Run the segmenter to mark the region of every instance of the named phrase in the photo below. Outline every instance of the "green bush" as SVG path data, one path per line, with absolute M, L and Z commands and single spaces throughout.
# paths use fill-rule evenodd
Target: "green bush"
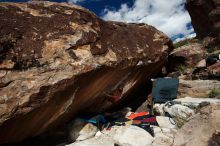
M 182 74 L 186 71 L 187 67 L 186 65 L 182 64 L 181 64 L 176 67 L 176 71 L 177 71 Z
M 191 39 L 185 39 L 181 41 L 177 42 L 173 44 L 174 46 L 174 48 L 178 48 L 182 46 L 191 44 L 192 43 L 198 43 L 199 41 L 197 39 L 193 38 Z
M 213 88 L 215 89 L 212 89 L 210 93 L 208 95 L 209 98 L 216 98 L 220 99 L 220 89 Z

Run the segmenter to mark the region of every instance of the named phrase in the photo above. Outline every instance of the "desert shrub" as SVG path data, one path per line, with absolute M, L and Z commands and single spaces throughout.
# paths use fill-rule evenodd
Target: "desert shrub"
M 177 42 L 173 44 L 174 46 L 174 48 L 178 48 L 182 46 L 191 44 L 192 43 L 198 43 L 199 41 L 197 39 L 193 38 L 191 39 L 185 39 L 181 41 Z
M 216 98 L 220 99 L 220 89 L 219 89 L 213 88 L 215 89 L 212 89 L 208 95 L 209 98 Z
M 182 64 L 181 64 L 176 67 L 176 71 L 177 71 L 182 74 L 186 71 L 187 67 L 186 65 Z

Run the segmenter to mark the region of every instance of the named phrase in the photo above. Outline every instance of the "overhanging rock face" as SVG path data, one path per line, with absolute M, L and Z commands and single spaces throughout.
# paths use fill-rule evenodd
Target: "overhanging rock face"
M 192 20 L 192 24 L 196 33 L 198 38 L 203 39 L 208 36 L 211 37 L 218 39 L 218 42 L 220 42 L 220 1 L 218 0 L 187 0 L 186 7 L 190 15 Z
M 37 135 L 48 129 L 68 120 L 81 112 L 85 111 L 95 113 L 101 112 L 110 107 L 128 95 L 149 78 L 153 75 L 159 72 L 165 63 L 168 55 L 172 48 L 171 42 L 169 38 L 159 31 L 152 27 L 144 24 L 130 24 L 115 22 L 107 22 L 100 19 L 92 13 L 80 7 L 63 3 L 41 2 L 29 2 L 27 3 L 0 3 L 0 80 L 0 143 L 13 142 L 22 140 L 28 137 Z

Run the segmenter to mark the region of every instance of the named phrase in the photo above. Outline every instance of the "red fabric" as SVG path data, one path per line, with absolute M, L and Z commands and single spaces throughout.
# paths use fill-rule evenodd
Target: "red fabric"
M 141 121 L 139 120 L 133 120 L 133 124 L 137 124 L 136 125 L 141 123 Z
M 148 123 L 157 122 L 156 119 L 156 117 L 150 117 L 152 118 L 147 118 L 140 121 Z
M 106 130 L 110 131 L 111 129 L 111 127 L 107 128 Z
M 156 119 L 156 117 L 150 117 L 152 118 L 148 118 L 141 120 L 133 120 L 133 124 L 139 124 L 143 122 L 144 123 L 153 123 L 157 122 Z
M 138 113 L 134 113 L 132 114 L 127 118 L 132 119 L 133 119 L 137 117 L 144 116 L 149 114 L 149 112 L 140 112 Z

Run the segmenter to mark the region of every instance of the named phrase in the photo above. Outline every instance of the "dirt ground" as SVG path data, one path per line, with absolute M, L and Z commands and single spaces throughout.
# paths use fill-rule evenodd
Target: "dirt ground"
M 175 137 L 173 146 L 220 146 L 220 105 L 210 105 L 203 108 L 195 115 L 191 118 L 191 120 L 178 130 L 177 134 Z

